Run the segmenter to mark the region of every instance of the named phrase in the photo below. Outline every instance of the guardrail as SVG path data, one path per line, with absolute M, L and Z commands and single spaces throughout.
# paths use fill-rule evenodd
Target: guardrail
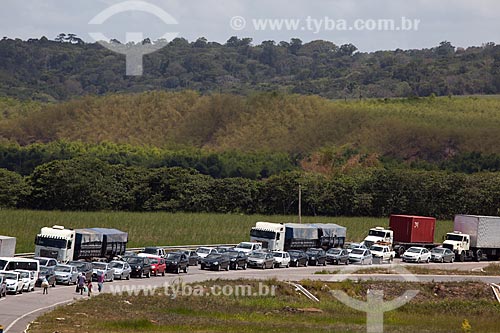
M 238 244 L 210 244 L 208 245 L 189 245 L 167 246 L 156 246 L 154 247 L 162 248 L 168 251 L 177 250 L 189 250 L 196 249 L 200 247 L 216 247 L 231 246 L 235 246 Z M 26 258 L 30 258 L 35 256 L 35 253 L 19 253 L 14 255 L 15 257 Z M 127 248 L 127 251 L 139 252 L 144 250 L 146 248 L 144 247 L 138 247 L 136 248 Z

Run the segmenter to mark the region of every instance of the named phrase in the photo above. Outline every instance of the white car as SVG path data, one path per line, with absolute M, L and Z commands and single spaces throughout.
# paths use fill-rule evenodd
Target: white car
M 262 243 L 258 242 L 241 242 L 233 249 L 236 251 L 243 252 L 249 255 L 254 252 L 259 251 L 263 249 L 263 247 Z
M 386 261 L 390 263 L 392 263 L 392 262 L 396 255 L 394 251 L 388 246 L 384 245 L 380 245 L 376 244 L 377 245 L 373 245 L 369 248 L 374 258 L 379 258 L 380 262 Z
M 431 254 L 429 250 L 425 248 L 421 247 L 410 247 L 409 249 L 405 251 L 402 257 L 402 261 L 405 262 L 414 262 L 419 263 L 424 262 L 429 263 L 431 259 Z
M 347 249 L 348 253 L 351 253 L 353 249 L 359 248 L 364 249 L 368 249 L 364 244 L 360 243 L 351 243 L 347 245 Z
M 110 267 L 114 269 L 114 278 L 117 279 L 121 279 L 119 280 L 125 279 L 129 280 L 130 279 L 131 269 L 130 265 L 126 262 L 120 261 L 111 261 L 109 265 Z
M 219 252 L 215 249 L 217 248 L 209 247 L 201 247 L 197 249 L 196 252 L 200 258 L 205 258 L 210 254 L 214 253 L 218 253 Z
M 34 291 L 37 278 L 36 273 L 35 271 L 23 270 L 16 270 L 14 271 L 20 273 L 24 285 L 23 287 L 23 291 L 29 292 L 30 291 Z
M 77 285 L 77 281 L 79 273 L 77 267 L 69 265 L 56 265 L 54 269 L 55 274 L 57 283 L 65 284 L 69 285 L 73 283 Z
M 361 248 L 354 248 L 349 254 L 349 262 L 352 263 L 358 263 L 362 265 L 366 264 L 371 266 L 373 257 L 370 250 Z
M 288 252 L 280 251 L 274 251 L 273 254 L 275 263 L 275 267 L 284 267 L 289 268 L 290 266 L 290 256 Z
M 0 274 L 4 276 L 6 283 L 7 292 L 17 294 L 17 293 L 21 294 L 23 292 L 24 284 L 22 277 L 21 279 L 21 275 L 19 272 L 11 271 L 1 271 Z

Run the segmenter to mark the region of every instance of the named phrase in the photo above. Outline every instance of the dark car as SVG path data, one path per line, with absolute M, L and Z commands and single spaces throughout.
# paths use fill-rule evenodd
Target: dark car
M 7 295 L 7 291 L 6 280 L 4 277 L 5 276 L 0 275 L 0 298 L 3 297 L 5 297 Z
M 273 269 L 275 266 L 274 256 L 273 253 L 267 252 L 263 252 L 257 251 L 259 252 L 253 252 L 248 258 L 248 267 L 262 268 L 263 269 L 269 268 Z
M 229 270 L 230 264 L 230 260 L 229 256 L 217 253 L 211 253 L 206 257 L 202 259 L 201 260 L 201 269 L 222 270 L 222 269 Z
M 91 262 L 79 261 L 71 261 L 67 263 L 69 264 L 68 265 L 74 266 L 77 268 L 78 272 L 84 274 L 86 278 L 88 282 L 91 278 L 92 280 L 93 271 L 93 267 Z
M 290 250 L 288 252 L 290 256 L 290 266 L 295 267 L 303 266 L 307 268 L 309 259 L 307 254 L 303 251 L 299 250 Z
M 308 254 L 309 264 L 312 265 L 322 265 L 326 266 L 326 257 L 327 259 L 326 253 L 323 249 L 317 248 L 311 248 L 306 251 L 307 256 Z
M 35 287 L 41 287 L 44 278 L 46 278 L 50 286 L 55 287 L 56 285 L 56 276 L 53 267 L 41 267 L 40 270 L 38 277 L 35 283 Z
M 234 270 L 237 270 L 240 266 L 244 271 L 247 267 L 248 262 L 248 258 L 247 256 L 244 252 L 238 251 L 229 251 L 224 254 L 230 257 L 230 268 Z
M 141 278 L 145 275 L 148 279 L 151 275 L 151 262 L 149 258 L 145 257 L 135 256 L 137 257 L 130 257 L 127 261 L 129 264 L 131 268 L 131 277 L 137 277 Z
M 225 253 L 232 250 L 233 248 L 234 250 L 234 246 L 219 246 L 217 247 L 216 248 L 217 252 L 220 253 Z
M 189 264 L 189 266 L 197 266 L 200 260 L 200 258 L 196 251 L 188 250 L 184 251 L 183 252 L 185 253 L 188 258 Z
M 167 253 L 165 260 L 166 264 L 166 270 L 170 272 L 175 272 L 173 273 L 179 274 L 181 270 L 185 272 L 183 273 L 188 273 L 189 260 L 187 256 L 184 252 L 170 252 L 172 253 Z
M 347 250 L 348 249 L 332 248 L 326 252 L 327 259 L 327 263 L 339 265 L 340 264 L 349 264 L 349 254 Z

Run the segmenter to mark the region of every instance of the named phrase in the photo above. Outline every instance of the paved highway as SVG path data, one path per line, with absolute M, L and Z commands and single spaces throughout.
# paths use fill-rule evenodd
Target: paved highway
M 355 269 L 381 266 L 382 265 L 362 266 L 335 266 L 329 265 L 325 267 L 321 266 L 313 267 L 270 269 L 266 270 L 252 269 L 225 272 L 202 271 L 197 267 L 190 267 L 189 274 L 168 274 L 164 277 L 153 277 L 149 279 L 133 279 L 126 281 L 117 281 L 105 284 L 104 292 L 110 292 L 111 288 L 122 286 L 144 285 L 161 287 L 167 283 L 174 284 L 181 277 L 184 283 L 196 283 L 218 278 L 231 279 L 265 279 L 274 278 L 284 281 L 298 281 L 306 279 L 329 281 L 338 281 L 348 278 L 362 280 L 366 279 L 390 281 L 402 281 L 415 278 L 422 282 L 428 282 L 432 281 L 441 282 L 464 281 L 469 280 L 482 281 L 486 283 L 500 283 L 500 276 L 453 275 L 453 271 L 450 275 L 409 275 L 400 269 L 395 268 L 398 274 L 356 274 Z M 4 325 L 4 332 L 15 333 L 24 331 L 28 324 L 40 315 L 56 306 L 66 304 L 86 297 L 75 293 L 75 286 L 63 286 L 59 285 L 54 288 L 49 288 L 49 295 L 42 295 L 41 289 L 20 295 L 9 295 L 5 298 L 0 299 L 0 325 Z M 439 264 L 420 264 L 416 266 L 421 267 L 468 271 L 479 270 L 490 263 L 484 262 L 471 262 L 469 263 Z M 330 271 L 341 269 L 341 274 L 313 274 L 326 269 Z M 396 260 L 397 266 L 404 267 L 417 264 L 402 264 Z

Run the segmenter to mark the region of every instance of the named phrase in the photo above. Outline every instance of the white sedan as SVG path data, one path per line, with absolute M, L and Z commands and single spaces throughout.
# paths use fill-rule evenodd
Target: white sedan
M 424 262 L 429 263 L 431 259 L 431 254 L 429 250 L 425 248 L 421 247 L 410 247 L 409 249 L 405 251 L 402 257 L 402 261 L 405 262 L 414 262 L 419 263 Z
M 9 271 L 1 271 L 0 274 L 4 276 L 6 282 L 7 292 L 10 293 L 16 294 L 18 293 L 22 293 L 24 287 L 24 283 L 19 272 Z
M 29 292 L 30 291 L 34 291 L 37 278 L 36 273 L 35 271 L 23 270 L 16 270 L 14 271 L 20 273 L 20 275 L 23 281 L 24 286 L 23 287 L 23 291 Z
M 280 251 L 274 251 L 273 254 L 275 263 L 275 267 L 283 267 L 288 268 L 290 265 L 290 256 L 288 252 Z

